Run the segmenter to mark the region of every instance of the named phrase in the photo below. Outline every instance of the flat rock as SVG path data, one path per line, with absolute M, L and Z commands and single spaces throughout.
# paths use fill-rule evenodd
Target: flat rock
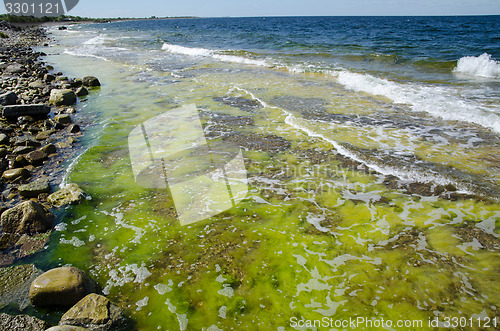
M 59 324 L 62 325 L 75 325 L 85 327 L 94 330 L 117 330 L 126 325 L 127 320 L 122 309 L 114 304 L 105 297 L 94 293 L 92 293 L 82 299 L 63 315 Z
M 48 271 L 36 278 L 31 285 L 29 293 L 30 302 L 35 306 L 45 307 L 54 306 L 72 306 L 89 294 L 95 291 L 95 285 L 91 279 L 80 269 L 73 267 L 63 267 L 54 269 Z M 64 323 L 66 324 L 75 325 L 74 323 Z
M 20 155 L 28 154 L 29 153 L 33 151 L 34 151 L 34 147 L 28 146 L 18 146 L 13 150 L 13 154 Z
M 10 182 L 14 181 L 20 178 L 23 179 L 29 178 L 31 175 L 29 171 L 27 169 L 23 168 L 18 168 L 14 169 L 10 169 L 3 172 L 2 178 L 9 182 Z
M 8 233 L 23 234 L 29 234 L 29 235 L 46 232 L 51 229 L 52 221 L 52 215 L 46 212 L 40 204 L 32 201 L 25 201 L 3 212 L 0 219 L 4 232 Z
M 46 193 L 50 193 L 51 191 L 50 185 L 47 179 L 40 179 L 33 182 L 23 185 L 18 186 L 18 191 L 20 195 L 26 198 L 33 198 L 38 197 L 39 194 Z
M 32 316 L 25 315 L 21 315 L 13 316 L 3 313 L 0 316 L 0 329 L 6 331 L 16 331 L 20 330 L 27 331 L 42 331 L 49 327 L 48 323 L 37 318 Z
M 19 137 L 16 137 L 10 140 L 16 146 L 23 146 L 40 147 L 41 145 L 42 144 L 29 136 L 23 136 Z
M 46 87 L 46 83 L 45 82 L 41 80 L 38 80 L 33 82 L 28 85 L 30 88 L 39 89 L 44 89 Z
M 21 64 L 15 63 L 6 67 L 3 73 L 6 74 L 19 74 L 24 72 L 25 71 L 24 67 Z
M 42 117 L 47 116 L 50 112 L 50 106 L 43 104 L 34 104 L 30 105 L 15 105 L 5 106 L 2 111 L 2 115 L 7 118 L 16 118 L 22 116 L 27 116 Z
M 51 194 L 47 199 L 50 204 L 56 207 L 59 207 L 74 204 L 81 203 L 84 199 L 84 191 L 76 184 L 72 183 L 68 184 L 56 192 Z
M 49 103 L 50 103 L 57 106 L 69 106 L 75 104 L 77 100 L 76 95 L 74 91 L 70 89 L 53 89 L 50 94 Z
M 31 164 L 35 166 L 41 165 L 48 157 L 48 155 L 44 152 L 40 150 L 34 150 L 36 151 L 29 152 L 25 157 L 27 161 Z

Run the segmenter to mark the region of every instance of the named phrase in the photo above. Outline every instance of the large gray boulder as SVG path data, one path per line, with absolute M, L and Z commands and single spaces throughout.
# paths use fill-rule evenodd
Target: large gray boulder
M 1 216 L 1 223 L 4 232 L 9 233 L 34 235 L 33 234 L 46 232 L 50 230 L 52 226 L 52 215 L 46 212 L 40 204 L 32 201 L 26 201 L 15 206 L 3 212 Z
M 3 75 L 10 74 L 20 74 L 24 72 L 25 71 L 24 67 L 20 64 L 19 63 L 15 63 L 6 67 L 3 73 L 5 74 Z
M 73 325 L 85 327 L 91 330 L 100 330 L 104 331 L 111 330 L 117 330 L 128 323 L 123 310 L 105 297 L 94 293 L 91 293 L 81 300 L 63 315 L 59 324 L 62 325 Z
M 50 94 L 49 103 L 58 106 L 69 106 L 75 104 L 77 100 L 76 95 L 74 91 L 70 89 L 53 89 Z
M 63 267 L 54 269 L 48 271 L 36 278 L 31 285 L 29 293 L 30 302 L 35 306 L 43 307 L 58 306 L 71 306 L 75 304 L 87 295 L 95 291 L 95 283 L 80 269 L 73 267 Z

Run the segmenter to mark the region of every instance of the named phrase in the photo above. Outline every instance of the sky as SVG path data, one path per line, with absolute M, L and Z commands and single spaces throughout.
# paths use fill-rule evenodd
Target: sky
M 334 16 L 409 15 L 500 15 L 500 0 L 242 0 L 162 0 L 79 0 L 78 5 L 67 14 L 76 16 L 95 17 L 147 17 L 182 16 L 223 17 L 227 16 L 238 17 L 261 16 Z M 0 13 L 5 13 L 5 9 L 2 5 Z M 21 2 L 30 0 L 11 0 Z

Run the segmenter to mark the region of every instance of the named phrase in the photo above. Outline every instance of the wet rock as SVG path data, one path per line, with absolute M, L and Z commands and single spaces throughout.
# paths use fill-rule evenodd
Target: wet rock
M 44 140 L 48 139 L 53 132 L 52 130 L 45 130 L 47 131 L 43 131 L 37 134 L 35 138 L 37 140 Z
M 45 74 L 44 77 L 44 81 L 48 83 L 49 83 L 55 80 L 55 76 L 51 74 Z
M 30 172 L 26 169 L 22 168 L 15 168 L 17 169 L 12 169 L 4 171 L 2 178 L 8 182 L 12 182 L 18 179 L 25 179 L 30 177 L 31 176 Z
M 76 91 L 76 95 L 79 97 L 85 96 L 89 94 L 88 90 L 85 87 L 81 86 L 83 87 L 79 87 Z
M 76 95 L 74 91 L 70 89 L 53 89 L 50 94 L 49 103 L 53 104 L 57 106 L 69 106 L 75 104 L 77 100 Z
M 0 219 L 3 229 L 6 233 L 27 234 L 31 235 L 34 234 L 46 232 L 51 229 L 52 221 L 52 215 L 46 212 L 40 204 L 32 201 L 26 201 L 15 206 L 3 212 Z
M 6 233 L 2 233 L 2 234 L 0 237 L 0 251 L 2 251 L 6 250 L 10 248 L 19 240 L 20 236 L 21 235 Z M 1 288 L 0 290 L 1 292 Z
M 8 266 L 13 264 L 18 260 L 23 258 L 34 254 L 44 248 L 46 244 L 49 239 L 51 232 L 46 232 L 48 233 L 44 233 L 31 236 L 29 235 L 17 235 L 15 234 L 12 236 L 19 239 L 9 247 L 8 246 L 4 252 L 0 253 L 0 266 Z M 29 299 L 26 301 L 29 302 Z M 29 283 L 28 286 L 29 289 Z
M 29 152 L 25 157 L 28 162 L 33 165 L 36 166 L 43 164 L 43 161 L 47 160 L 48 156 L 46 153 L 40 150 L 34 150 L 36 151 Z
M 115 330 L 119 329 L 127 324 L 127 320 L 122 309 L 111 302 L 110 300 L 103 296 L 94 293 L 88 295 L 81 300 L 63 315 L 59 324 L 62 325 L 75 325 L 85 327 L 94 330 Z
M 72 124 L 68 126 L 68 129 L 67 127 L 68 132 L 73 133 L 77 133 L 81 131 L 80 126 L 76 124 Z
M 0 105 L 4 106 L 11 105 L 15 105 L 17 101 L 18 98 L 15 92 L 10 91 L 2 94 L 0 94 Z
M 87 87 L 96 87 L 101 86 L 100 82 L 99 81 L 96 77 L 91 76 L 87 76 L 82 79 L 82 81 L 83 85 Z
M 72 120 L 70 115 L 68 114 L 60 114 L 55 116 L 55 121 L 60 124 L 65 125 L 72 123 Z
M 22 168 L 28 165 L 28 163 L 24 156 L 22 155 L 17 155 L 15 159 L 12 164 L 14 168 Z
M 0 316 L 0 330 L 11 331 L 19 330 L 28 331 L 42 331 L 49 327 L 48 323 L 37 318 L 32 316 L 25 315 L 21 315 L 13 316 L 3 313 Z
M 20 195 L 26 198 L 31 198 L 38 197 L 39 194 L 46 193 L 50 193 L 51 191 L 50 185 L 47 179 L 40 179 L 33 182 L 23 185 L 19 186 L 18 189 Z
M 34 149 L 34 148 L 30 146 L 19 146 L 13 150 L 13 154 L 20 155 L 28 154 L 29 153 L 35 150 Z
M 39 149 L 44 152 L 48 155 L 56 153 L 57 149 L 57 147 L 53 144 L 49 144 Z
M 28 136 L 25 136 L 21 137 L 16 137 L 10 141 L 15 145 L 18 146 L 29 146 L 34 147 L 36 148 L 41 146 L 41 144 L 37 141 Z
M 76 184 L 72 183 L 67 185 L 58 191 L 50 195 L 47 199 L 48 202 L 55 207 L 59 207 L 74 204 L 81 203 L 84 199 L 84 191 Z
M 43 117 L 47 116 L 50 112 L 50 107 L 44 104 L 33 104 L 29 105 L 17 105 L 5 106 L 2 111 L 2 115 L 7 118 L 16 118 L 22 116 L 26 116 Z
M 28 124 L 35 122 L 35 119 L 31 116 L 19 116 L 17 120 L 18 125 L 23 126 L 21 125 Z
M 0 268 L 0 309 L 10 304 L 18 306 L 20 310 L 23 310 L 30 305 L 29 296 L 29 288 L 32 281 L 42 273 L 42 271 L 36 268 L 36 266 L 32 264 L 25 264 L 16 266 Z
M 32 304 L 39 307 L 60 306 L 71 306 L 75 304 L 87 295 L 95 291 L 95 285 L 91 279 L 80 269 L 73 267 L 62 267 L 54 269 L 48 271 L 36 278 L 31 285 L 29 293 L 29 297 Z M 74 325 L 74 323 L 65 323 L 67 324 Z

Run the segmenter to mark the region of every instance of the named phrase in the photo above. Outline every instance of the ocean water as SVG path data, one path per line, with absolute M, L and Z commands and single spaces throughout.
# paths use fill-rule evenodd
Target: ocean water
M 45 60 L 71 76 L 96 75 L 103 85 L 79 106 L 77 117 L 86 124 L 80 156 L 69 165 L 65 181 L 78 183 L 90 196 L 85 203 L 62 212 L 43 262 L 49 265 L 73 265 L 84 269 L 103 285 L 104 293 L 127 309 L 141 330 L 311 330 L 350 329 L 337 323 L 358 318 L 358 330 L 415 330 L 415 326 L 395 327 L 400 319 L 422 324 L 422 330 L 433 330 L 429 321 L 462 321 L 456 329 L 469 330 L 492 326 L 500 308 L 500 229 L 500 16 L 483 17 L 345 17 L 213 18 L 134 21 L 72 26 L 66 31 L 51 30 L 56 45 L 43 49 L 48 55 Z M 141 187 L 134 179 L 128 138 L 132 131 L 178 108 L 195 103 L 207 143 L 235 145 L 241 149 L 248 182 L 247 196 L 232 208 L 187 226 L 180 223 L 170 190 Z

